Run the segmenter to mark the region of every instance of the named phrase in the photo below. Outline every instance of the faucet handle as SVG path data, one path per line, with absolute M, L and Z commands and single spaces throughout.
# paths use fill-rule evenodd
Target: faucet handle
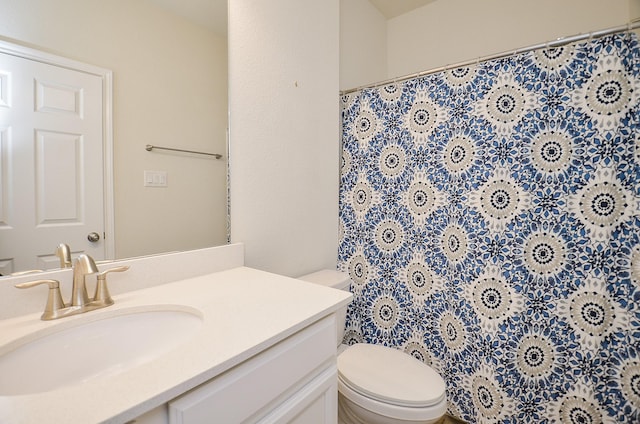
M 15 287 L 22 289 L 34 287 L 38 285 L 46 284 L 49 288 L 47 301 L 44 312 L 41 316 L 41 320 L 51 320 L 57 318 L 59 310 L 65 307 L 65 305 L 60 292 L 58 280 L 46 279 L 38 280 L 15 284 Z
M 98 302 L 107 306 L 113 304 L 114 302 L 109 293 L 106 279 L 108 273 L 115 272 L 122 272 L 126 271 L 131 267 L 127 266 L 121 266 L 108 269 L 97 274 L 97 278 L 96 289 L 93 301 Z

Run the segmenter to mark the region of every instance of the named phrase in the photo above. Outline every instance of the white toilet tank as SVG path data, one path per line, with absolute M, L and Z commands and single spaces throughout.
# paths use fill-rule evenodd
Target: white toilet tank
M 349 291 L 351 282 L 348 274 L 339 271 L 326 269 L 298 277 L 298 279 L 309 282 L 345 291 Z M 346 319 L 347 307 L 345 306 L 336 312 L 337 340 L 337 347 L 341 344 L 344 336 Z

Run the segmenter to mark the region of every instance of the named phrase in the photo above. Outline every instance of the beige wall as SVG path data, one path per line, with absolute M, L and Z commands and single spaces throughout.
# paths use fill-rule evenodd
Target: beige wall
M 629 0 L 629 8 L 630 20 L 635 20 L 633 21 L 640 19 L 640 0 Z
M 208 246 L 225 242 L 226 193 L 225 189 L 226 163 L 192 156 L 145 152 L 144 145 L 149 144 L 226 153 L 227 85 L 226 40 L 201 27 L 167 13 L 143 0 L 0 0 L 0 38 L 112 70 L 114 77 L 114 146 L 116 257 L 125 257 Z M 168 172 L 169 187 L 165 189 L 143 187 L 143 170 L 163 170 Z
M 367 0 L 340 0 L 340 89 L 346 89 L 387 79 L 387 19 Z
M 290 276 L 296 276 L 323 268 L 336 268 L 338 231 L 339 115 L 339 0 L 232 0 L 229 5 L 229 50 L 231 222 L 232 240 L 245 243 L 245 265 Z
M 351 12 L 342 14 L 341 28 L 364 27 L 362 35 L 371 33 L 358 44 L 353 42 L 353 36 L 345 32 L 341 37 L 341 90 L 371 83 L 371 65 L 376 43 L 378 47 L 378 60 L 384 59 L 387 64 L 385 73 L 377 81 L 395 78 L 489 55 L 542 43 L 564 37 L 625 24 L 631 19 L 640 17 L 640 0 L 539 0 L 535 1 L 513 0 L 438 0 L 414 11 L 386 21 L 386 29 L 380 29 L 379 19 L 371 16 L 362 0 L 341 0 L 342 9 Z M 378 42 L 380 34 L 384 34 L 386 42 Z M 352 12 L 359 8 L 359 13 Z
M 469 60 L 475 58 L 541 43 L 559 38 L 624 24 L 629 20 L 629 0 L 538 0 L 534 1 L 514 0 L 439 0 L 408 14 L 403 15 L 388 21 L 388 76 L 398 76 Z

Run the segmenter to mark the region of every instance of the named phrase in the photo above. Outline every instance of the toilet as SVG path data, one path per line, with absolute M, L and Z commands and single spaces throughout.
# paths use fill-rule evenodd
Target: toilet
M 344 334 L 346 311 L 346 307 L 337 312 L 338 356 L 337 360 L 338 376 L 338 424 L 428 424 L 440 422 L 446 413 L 447 405 L 444 380 L 436 371 L 417 359 L 397 349 L 378 345 L 362 343 L 349 346 L 341 345 Z M 349 276 L 342 272 L 330 270 L 322 270 L 298 278 L 302 280 L 343 290 L 349 290 Z

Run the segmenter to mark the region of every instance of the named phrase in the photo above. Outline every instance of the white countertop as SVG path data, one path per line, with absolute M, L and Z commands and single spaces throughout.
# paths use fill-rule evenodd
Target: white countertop
M 161 305 L 178 305 L 194 308 L 202 313 L 204 323 L 197 335 L 176 349 L 154 360 L 117 375 L 97 378 L 85 383 L 68 386 L 44 393 L 14 396 L 0 396 L 0 422 L 4 424 L 88 423 L 105 422 L 121 423 L 132 419 L 160 405 L 205 382 L 291 335 L 321 318 L 329 315 L 350 301 L 350 293 L 303 282 L 298 280 L 244 267 L 239 267 L 228 270 L 114 296 L 115 305 L 100 310 L 52 321 L 40 321 L 40 313 L 0 320 L 0 346 L 51 326 L 71 326 L 102 314 L 113 315 L 124 309 Z

